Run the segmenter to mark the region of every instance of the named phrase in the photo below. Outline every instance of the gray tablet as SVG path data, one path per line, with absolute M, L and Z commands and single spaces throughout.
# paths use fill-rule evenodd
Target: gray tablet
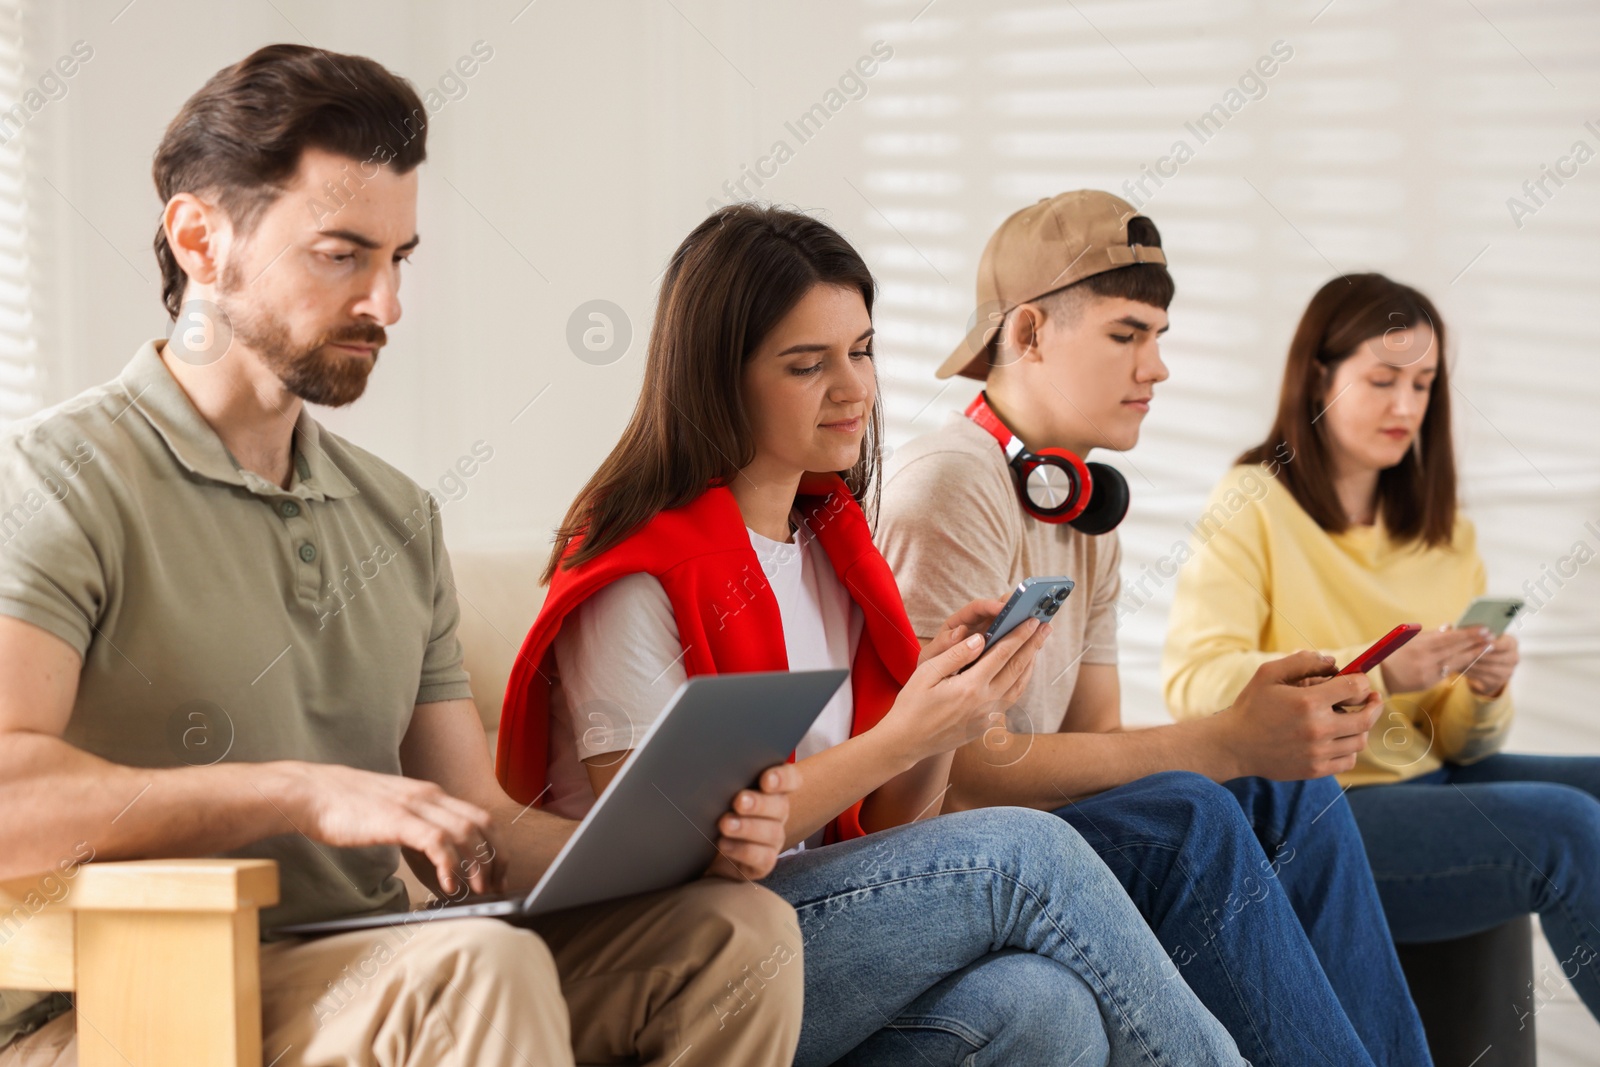
M 646 731 L 632 753 L 531 892 L 470 898 L 420 910 L 277 927 L 278 934 L 313 935 L 455 917 L 484 916 L 514 919 L 676 886 L 700 876 L 715 857 L 716 824 L 738 791 L 751 785 L 763 769 L 785 761 L 848 675 L 844 670 L 706 675 L 687 680 Z

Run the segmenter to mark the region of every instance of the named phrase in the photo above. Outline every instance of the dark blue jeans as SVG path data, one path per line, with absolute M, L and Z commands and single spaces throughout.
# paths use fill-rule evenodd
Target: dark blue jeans
M 1336 1065 L 1340 1067 L 1414 1067 L 1431 1064 L 1425 1038 L 1391 941 L 1356 824 L 1336 782 L 1328 779 L 1283 784 L 1249 777 L 1220 786 L 1201 775 L 1165 771 L 1057 810 L 1093 846 L 1124 886 L 1195 993 L 1237 1040 L 1241 1053 L 1255 1065 Z
M 1571 984 L 1593 1016 L 1600 1016 L 1600 808 L 1600 758 L 1496 754 L 1472 765 L 1453 766 L 1404 782 L 1351 789 L 1348 798 L 1359 826 L 1395 941 L 1424 942 L 1467 936 L 1528 913 L 1537 913 L 1561 970 L 1538 975 L 1524 1002 L 1513 1007 L 1521 1019 L 1538 1011 L 1557 991 Z

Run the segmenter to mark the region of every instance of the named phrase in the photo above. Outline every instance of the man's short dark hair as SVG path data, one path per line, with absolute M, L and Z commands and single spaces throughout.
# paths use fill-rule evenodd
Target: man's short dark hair
M 249 234 L 295 172 L 306 149 L 315 148 L 356 160 L 366 168 L 355 180 L 371 179 L 382 164 L 403 175 L 425 161 L 427 111 L 410 83 L 369 58 L 293 44 L 273 44 L 218 72 L 186 102 L 167 130 L 154 156 L 152 174 L 163 205 L 179 192 L 214 195 L 241 237 Z M 174 321 L 179 317 L 187 279 L 158 225 L 153 247 L 161 270 L 163 302 Z
M 1127 299 L 1163 309 L 1168 309 L 1175 294 L 1175 282 L 1163 263 L 1135 263 L 1130 265 L 1095 274 L 1064 288 L 1056 290 L 1032 302 L 1043 304 L 1047 315 L 1061 314 L 1071 318 L 1087 295 Z M 1129 243 L 1161 248 L 1161 237 L 1154 223 L 1144 216 L 1136 216 L 1128 220 Z

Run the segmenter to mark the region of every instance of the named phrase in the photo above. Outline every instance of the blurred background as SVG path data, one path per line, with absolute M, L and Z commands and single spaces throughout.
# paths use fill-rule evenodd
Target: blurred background
M 1522 624 L 1514 750 L 1600 753 L 1600 606 L 1600 381 L 1594 336 L 1600 300 L 1600 9 L 1592 0 L 1277 0 L 1057 0 L 483 0 L 229 0 L 0 0 L 0 425 L 115 375 L 142 341 L 169 333 L 151 246 L 159 214 L 149 161 L 168 120 L 210 74 L 265 44 L 284 40 L 369 55 L 412 80 L 430 109 L 429 161 L 421 171 L 420 248 L 401 291 L 406 312 L 362 401 L 318 417 L 434 489 L 452 548 L 542 550 L 572 496 L 614 442 L 634 403 L 658 277 L 677 242 L 713 207 L 740 197 L 814 210 L 855 242 L 879 278 L 879 367 L 895 446 L 967 404 L 974 382 L 937 383 L 931 371 L 969 325 L 976 261 L 990 230 L 1013 209 L 1069 188 L 1102 187 L 1130 198 L 1159 224 L 1179 288 L 1164 349 L 1173 377 L 1159 389 L 1138 449 L 1105 459 L 1126 471 L 1135 500 L 1124 530 L 1124 584 L 1146 580 L 1120 632 L 1127 719 L 1162 723 L 1156 668 L 1172 587 L 1146 572 L 1176 544 L 1231 458 L 1266 431 L 1291 330 L 1314 289 L 1339 272 L 1379 269 L 1430 293 L 1447 319 L 1466 508 L 1478 525 L 1492 595 L 1537 595 L 1539 607 Z M 1592 1064 L 1600 1035 L 1540 942 L 1542 1063 Z M 457 460 L 492 455 L 463 478 Z

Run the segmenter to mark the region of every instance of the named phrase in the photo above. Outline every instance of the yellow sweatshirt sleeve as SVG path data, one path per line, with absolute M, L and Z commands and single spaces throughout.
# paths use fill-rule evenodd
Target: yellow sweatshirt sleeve
M 1179 719 L 1210 715 L 1228 706 L 1262 663 L 1278 657 L 1258 650 L 1270 610 L 1267 568 L 1265 564 L 1263 517 L 1250 505 L 1214 528 L 1204 522 L 1193 528 L 1189 548 L 1192 555 L 1180 565 L 1162 660 L 1163 692 L 1170 711 Z M 1212 494 L 1207 511 L 1219 499 L 1230 478 Z
M 1180 567 L 1162 660 L 1163 693 L 1170 712 L 1179 720 L 1210 715 L 1229 706 L 1261 665 L 1282 658 L 1288 651 L 1261 651 L 1273 607 L 1268 560 L 1267 516 L 1255 502 L 1236 509 L 1227 507 L 1228 493 L 1240 493 L 1245 468 L 1237 468 L 1214 490 L 1205 514 L 1226 516 L 1225 522 L 1201 523 L 1193 529 L 1189 557 Z M 1366 645 L 1317 650 L 1334 658 L 1339 668 L 1353 660 Z M 1382 686 L 1376 670 L 1371 675 L 1375 688 Z
M 1500 750 L 1508 736 L 1515 715 L 1508 687 L 1497 699 L 1485 700 L 1474 694 L 1462 677 L 1440 687 L 1442 698 L 1427 708 L 1435 729 L 1435 752 L 1442 759 L 1452 763 L 1467 764 L 1478 761 Z
M 1267 551 L 1266 514 L 1244 494 L 1249 485 L 1260 485 L 1261 473 L 1242 466 L 1227 476 L 1211 495 L 1200 523 L 1190 526 L 1189 557 L 1181 563 L 1162 655 L 1162 692 L 1174 718 L 1196 718 L 1216 712 L 1231 704 L 1261 665 L 1286 655 L 1277 651 L 1260 651 L 1272 608 Z M 1322 650 L 1346 663 L 1362 648 Z

